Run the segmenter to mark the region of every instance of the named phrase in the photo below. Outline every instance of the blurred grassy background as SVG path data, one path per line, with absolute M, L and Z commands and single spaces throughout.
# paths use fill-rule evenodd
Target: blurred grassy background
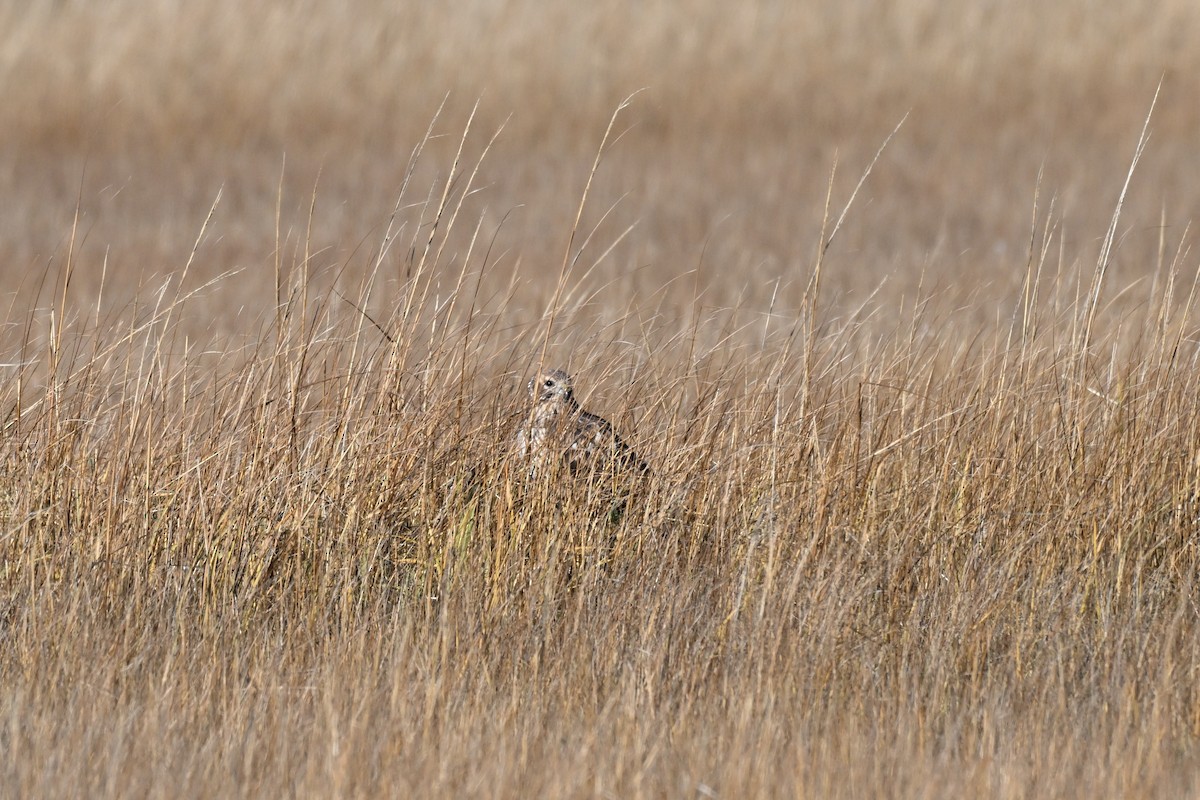
M 723 296 L 748 291 L 765 296 L 778 278 L 787 287 L 813 256 L 831 171 L 839 165 L 832 199 L 839 209 L 871 156 L 905 113 L 911 114 L 874 174 L 842 237 L 830 284 L 852 298 L 887 281 L 892 294 L 911 294 L 919 274 L 927 287 L 968 286 L 990 298 L 1010 290 L 1028 247 L 1039 171 L 1045 210 L 1052 196 L 1067 255 L 1089 260 L 1112 211 L 1139 129 L 1160 78 L 1165 90 L 1125 219 L 1119 262 L 1137 274 L 1157 248 L 1163 222 L 1174 241 L 1200 206 L 1200 158 L 1193 135 L 1200 124 L 1200 10 L 1181 0 L 1153 4 L 869 2 L 747 3 L 733 7 L 721 2 L 546 4 L 525 0 L 475 0 L 450 6 L 360 0 L 347 3 L 136 2 L 78 3 L 37 0 L 0 9 L 0 89 L 7 103 L 0 129 L 0 187 L 7 211 L 0 219 L 0 256 L 9 267 L 2 285 L 60 252 L 77 200 L 83 216 L 83 259 L 92 274 L 107 252 L 116 278 L 176 269 L 187 255 L 218 188 L 225 190 L 215 221 L 221 235 L 198 268 L 202 274 L 271 262 L 280 174 L 284 175 L 284 233 L 299 239 L 315 187 L 318 206 L 310 234 L 322 266 L 339 265 L 387 219 L 413 148 L 445 98 L 431 169 L 445 169 L 472 107 L 479 104 L 466 154 L 476 156 L 491 133 L 504 128 L 483 168 L 470 212 L 483 217 L 486 236 L 505 221 L 496 245 L 502 273 L 520 260 L 530 276 L 556 269 L 592 157 L 609 116 L 622 99 L 640 90 L 621 125 L 630 129 L 604 161 L 587 223 L 622 198 L 600 242 L 637 223 L 595 279 L 628 294 L 701 266 L 698 282 Z M 239 282 L 246 303 L 267 297 L 250 277 Z M 85 295 L 96 288 L 92 277 L 77 284 Z

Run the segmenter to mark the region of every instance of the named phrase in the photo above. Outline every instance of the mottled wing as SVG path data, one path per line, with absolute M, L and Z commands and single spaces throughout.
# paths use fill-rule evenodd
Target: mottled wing
M 623 441 L 606 419 L 584 411 L 575 421 L 574 435 L 567 453 L 568 461 L 573 471 L 583 469 L 599 469 L 636 470 L 643 474 L 649 473 L 649 468 L 636 452 Z

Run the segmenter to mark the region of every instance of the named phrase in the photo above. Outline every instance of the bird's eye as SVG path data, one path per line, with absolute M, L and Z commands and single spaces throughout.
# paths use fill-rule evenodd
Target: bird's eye
M 552 379 L 548 379 L 544 382 L 544 386 L 548 388 L 553 386 L 554 384 L 553 380 Z

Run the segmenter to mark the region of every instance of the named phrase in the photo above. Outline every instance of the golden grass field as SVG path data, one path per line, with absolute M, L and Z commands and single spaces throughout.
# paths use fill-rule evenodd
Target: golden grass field
M 1200 335 L 1192 222 L 1200 212 L 1200 9 L 1184 0 L 1153 3 L 721 2 L 551 4 L 526 0 L 428 2 L 0 2 L 0 300 L 0 795 L 31 797 L 1186 797 L 1200 791 Z M 654 471 L 618 514 L 596 483 L 527 476 L 509 446 L 529 408 L 522 388 L 541 363 L 571 370 L 585 406 L 609 418 Z

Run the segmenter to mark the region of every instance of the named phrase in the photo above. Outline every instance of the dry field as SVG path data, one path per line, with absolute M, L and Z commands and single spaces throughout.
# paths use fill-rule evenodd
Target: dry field
M 0 705 L 0 795 L 32 797 L 1187 797 L 1200 790 L 1200 332 L 1192 222 L 1200 213 L 1200 10 L 1189 0 L 1150 3 L 720 2 L 548 4 L 540 0 L 243 2 L 2 0 L 0 13 Z M 588 407 L 607 416 L 652 466 L 652 478 L 622 502 L 597 482 L 526 475 L 509 451 L 513 429 L 529 411 L 521 388 L 540 363 L 569 368 Z

